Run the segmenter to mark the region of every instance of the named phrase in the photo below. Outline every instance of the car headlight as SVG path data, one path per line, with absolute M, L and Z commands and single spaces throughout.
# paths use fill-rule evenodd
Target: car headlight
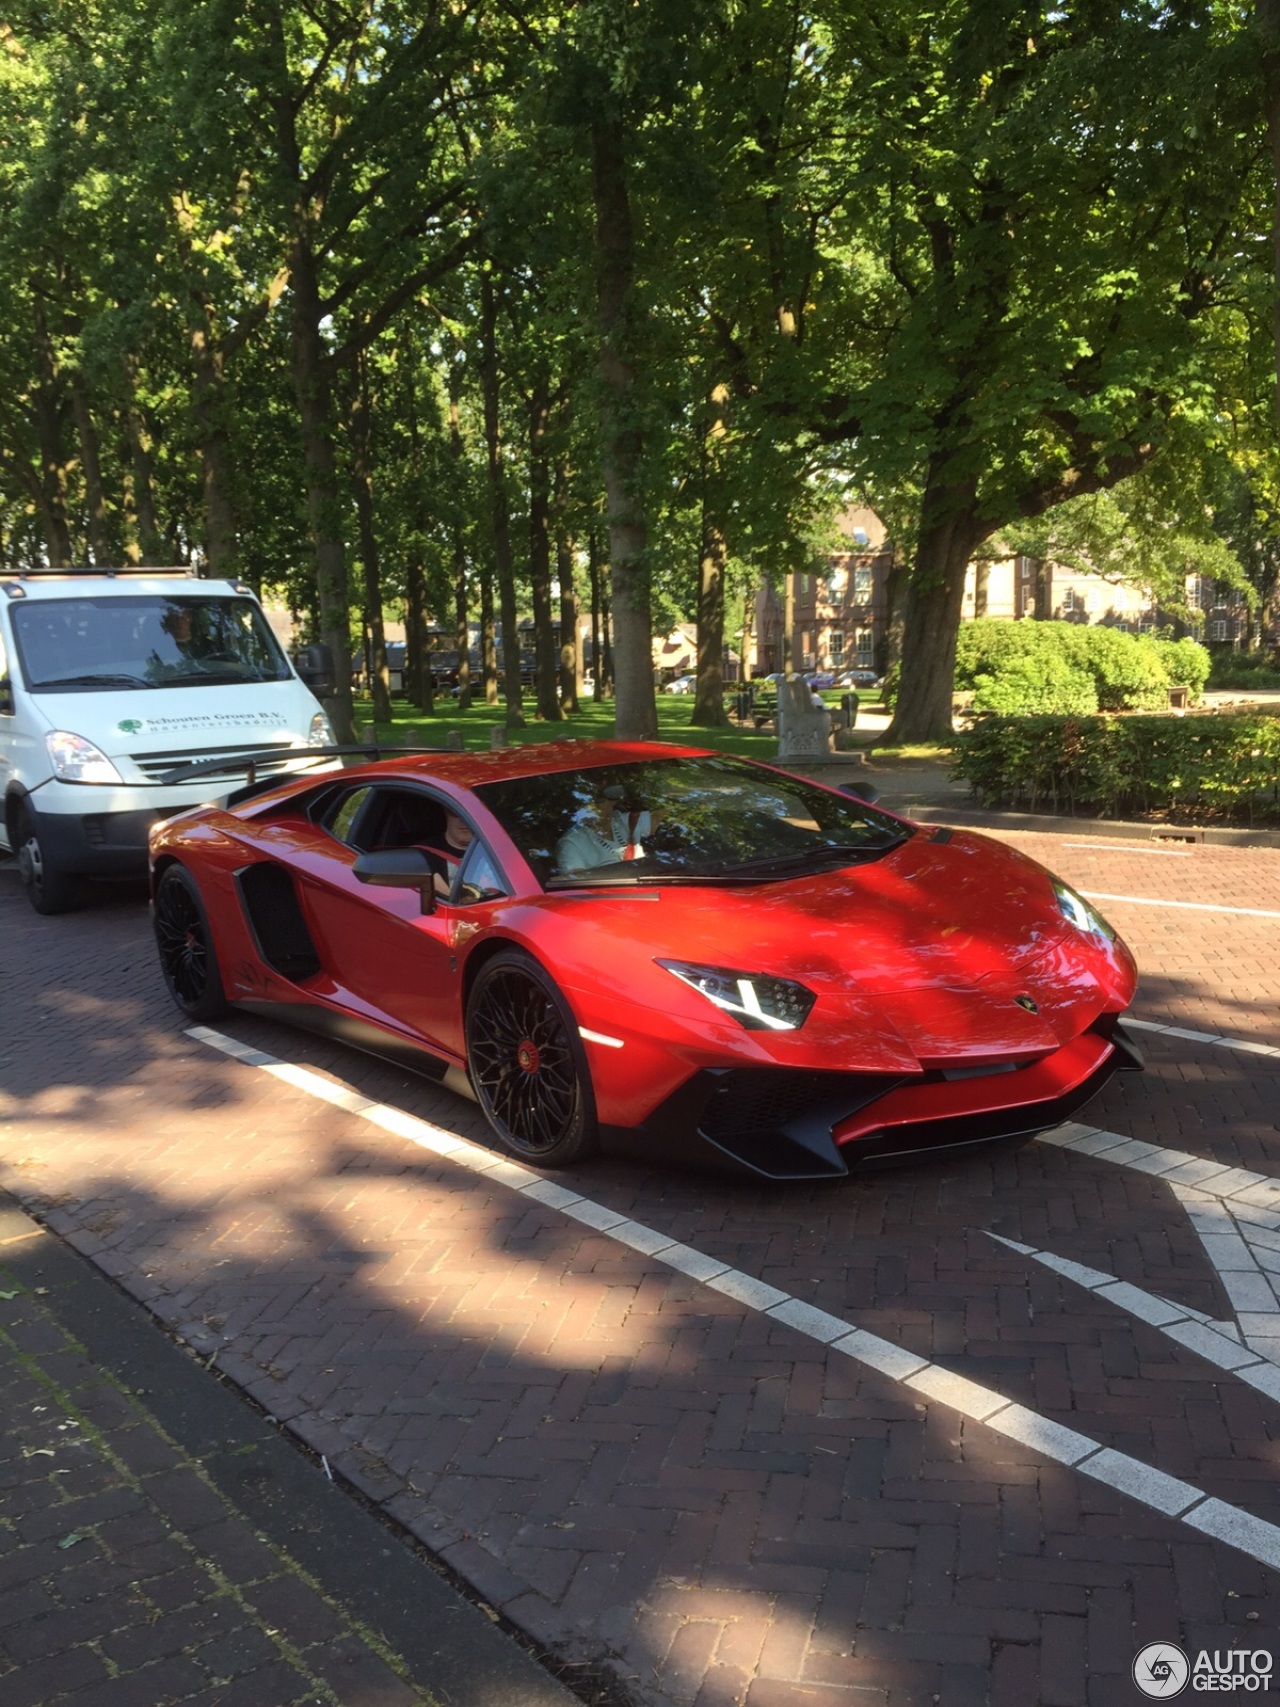
M 1053 886 L 1060 910 L 1065 918 L 1084 933 L 1099 936 L 1109 941 L 1114 941 L 1117 933 L 1104 917 L 1071 887 L 1056 879 Z
M 56 778 L 63 781 L 86 784 L 119 784 L 123 780 L 114 764 L 92 743 L 78 734 L 59 730 L 48 732 L 44 738 Z
M 307 744 L 311 747 L 326 747 L 334 744 L 333 732 L 327 715 L 322 712 L 317 712 L 311 719 Z
M 704 996 L 716 1006 L 729 1013 L 747 1030 L 791 1030 L 802 1026 L 816 1000 L 815 994 L 799 983 L 775 977 L 724 968 L 659 959 L 657 963 Z

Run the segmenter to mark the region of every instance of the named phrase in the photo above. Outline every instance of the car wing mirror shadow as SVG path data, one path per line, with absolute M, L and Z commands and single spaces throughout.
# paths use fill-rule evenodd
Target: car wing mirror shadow
M 435 912 L 436 902 L 433 871 L 428 855 L 416 848 L 378 850 L 359 854 L 353 865 L 353 873 L 359 881 L 373 886 L 417 889 L 420 896 L 422 913 L 427 914 Z

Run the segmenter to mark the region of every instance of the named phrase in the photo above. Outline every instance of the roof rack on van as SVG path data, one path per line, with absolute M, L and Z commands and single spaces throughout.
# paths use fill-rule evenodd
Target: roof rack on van
M 163 566 L 124 565 L 113 567 L 62 567 L 40 566 L 4 571 L 5 579 L 15 578 L 21 580 L 59 578 L 74 579 L 98 577 L 110 578 L 127 575 L 196 578 L 199 572 L 191 565 Z
M 198 578 L 198 571 L 189 565 L 166 567 L 127 565 L 118 567 L 34 567 L 0 572 L 0 587 L 11 599 L 24 597 L 23 582 L 30 581 L 110 579 L 122 577 L 181 578 Z

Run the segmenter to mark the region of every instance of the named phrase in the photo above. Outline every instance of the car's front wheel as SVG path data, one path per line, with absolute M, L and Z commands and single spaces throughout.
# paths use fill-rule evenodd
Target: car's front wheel
M 195 880 L 183 866 L 171 865 L 163 872 L 155 893 L 154 926 L 162 972 L 171 997 L 186 1016 L 201 1021 L 218 1017 L 228 1011 L 207 914 Z
M 598 1128 L 589 1073 L 573 1015 L 553 980 L 535 960 L 516 949 L 498 954 L 480 969 L 467 1002 L 466 1033 L 469 1072 L 483 1111 L 503 1144 L 522 1159 L 544 1167 L 566 1166 L 598 1149 Z
M 84 883 L 82 879 L 62 869 L 50 853 L 37 817 L 31 809 L 23 807 L 20 818 L 17 851 L 19 874 L 29 901 L 36 912 L 42 915 L 55 915 L 74 909 L 84 899 Z

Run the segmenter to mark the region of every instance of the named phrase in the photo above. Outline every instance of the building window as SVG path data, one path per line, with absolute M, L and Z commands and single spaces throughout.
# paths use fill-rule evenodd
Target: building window
M 1064 590 L 1062 602 L 1062 609 L 1065 614 L 1084 614 L 1086 610 L 1086 602 L 1083 595 L 1074 588 L 1069 587 Z
M 854 569 L 853 588 L 854 597 L 857 602 L 868 602 L 872 596 L 873 578 L 873 570 L 869 567 L 858 567 Z
M 1032 572 L 1032 566 L 1030 558 L 1020 556 L 1019 561 L 1019 576 L 1022 581 L 1026 581 L 1030 580 Z
M 1229 640 L 1229 622 L 1224 619 L 1215 619 L 1210 622 L 1210 640 L 1218 642 Z
M 832 630 L 830 636 L 830 653 L 833 666 L 838 667 L 842 664 L 844 652 L 845 638 L 843 631 Z
M 859 628 L 856 633 L 856 648 L 857 668 L 868 668 L 873 667 L 874 652 L 874 631 L 870 628 Z

